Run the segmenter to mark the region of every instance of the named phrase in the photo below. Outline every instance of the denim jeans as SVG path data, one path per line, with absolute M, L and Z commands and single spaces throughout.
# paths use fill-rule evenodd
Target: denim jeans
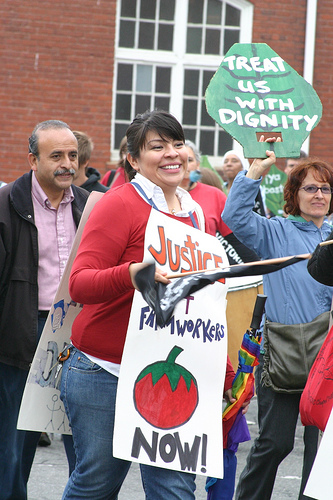
M 228 449 L 223 449 L 223 457 L 224 475 L 223 479 L 210 478 L 208 477 L 206 482 L 207 500 L 232 500 L 234 495 L 235 483 L 237 464 L 237 460 L 236 453 Z
M 301 394 L 288 394 L 276 392 L 262 384 L 260 380 L 263 364 L 263 358 L 260 354 L 260 363 L 256 370 L 256 389 L 258 401 L 258 413 L 259 433 L 248 455 L 246 465 L 240 476 L 235 496 L 236 500 L 270 500 L 277 472 L 279 465 L 283 460 L 293 449 Z M 303 440 L 304 446 L 302 478 L 298 500 L 310 498 L 302 495 L 315 458 L 318 444 L 318 429 L 312 426 L 305 427 Z
M 116 394 L 118 378 L 103 369 L 98 365 L 93 363 L 81 352 L 72 347 L 69 359 L 64 363 L 61 382 L 61 395 L 72 430 L 76 455 L 76 467 L 70 477 L 63 494 L 63 499 L 81 499 L 108 500 L 117 499 L 118 494 L 132 462 L 114 458 L 112 452 Z M 193 500 L 195 488 L 195 475 L 146 465 L 140 465 L 141 474 L 144 491 L 148 500 Z
M 0 362 L 0 500 L 26 500 L 27 496 L 27 485 L 39 438 L 41 433 L 32 431 L 17 430 L 17 421 L 26 380 L 29 372 Z M 75 463 L 75 455 L 71 436 L 64 436 L 64 442 L 69 465 L 70 472 L 74 469 Z M 39 318 L 38 325 L 38 337 L 41 334 L 45 323 L 45 318 Z

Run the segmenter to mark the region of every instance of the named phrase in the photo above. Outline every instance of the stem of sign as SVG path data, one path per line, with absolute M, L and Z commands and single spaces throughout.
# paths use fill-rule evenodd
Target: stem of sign
M 165 276 L 166 279 L 170 279 L 182 277 L 188 275 L 200 274 L 201 273 L 219 271 L 227 269 L 231 269 L 236 268 L 242 266 L 267 265 L 272 264 L 272 265 L 281 263 L 293 258 L 308 259 L 310 258 L 312 254 L 301 254 L 303 255 L 290 256 L 272 259 L 258 261 L 248 262 L 247 263 L 223 266 L 217 268 L 192 271 L 182 273 L 178 273 L 172 274 Z
M 333 240 L 330 240 L 322 242 L 318 245 L 321 246 L 326 246 L 332 244 L 333 244 Z

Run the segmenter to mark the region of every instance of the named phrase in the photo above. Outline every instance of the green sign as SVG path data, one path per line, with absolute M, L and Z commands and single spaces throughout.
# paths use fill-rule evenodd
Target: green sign
M 276 165 L 272 165 L 268 173 L 264 177 L 262 181 L 261 186 L 265 204 L 270 213 L 276 216 L 278 215 L 283 216 L 283 208 L 285 203 L 284 198 L 284 186 L 288 176 L 283 172 L 276 167 Z
M 277 157 L 298 157 L 303 143 L 309 134 L 319 122 L 322 114 L 322 107 L 321 102 L 313 87 L 309 84 L 291 67 L 266 44 L 246 44 L 236 43 L 230 49 L 207 87 L 205 96 L 207 110 L 211 117 L 227 132 L 244 147 L 244 156 L 248 158 L 262 158 L 266 156 L 267 144 L 258 142 L 261 134 L 266 138 L 273 135 L 281 137 L 282 142 L 271 144 L 270 148 L 274 150 Z

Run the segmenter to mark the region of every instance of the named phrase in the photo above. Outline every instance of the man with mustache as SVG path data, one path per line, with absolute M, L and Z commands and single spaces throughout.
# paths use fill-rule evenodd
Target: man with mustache
M 78 146 L 76 138 L 67 124 L 57 120 L 49 120 L 37 124 L 29 140 L 28 162 L 32 170 L 0 189 L 0 500 L 26 500 L 28 479 L 40 433 L 16 429 L 18 413 L 29 368 L 49 311 L 66 265 L 79 221 L 89 193 L 71 184 L 78 167 Z M 66 437 L 65 442 L 70 471 L 74 467 L 75 457 L 70 438 Z

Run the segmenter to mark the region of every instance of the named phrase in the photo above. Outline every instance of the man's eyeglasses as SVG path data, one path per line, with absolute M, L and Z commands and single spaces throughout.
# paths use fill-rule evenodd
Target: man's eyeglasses
M 333 188 L 329 186 L 324 186 L 320 187 L 313 185 L 309 185 L 299 188 L 302 189 L 308 193 L 313 194 L 317 193 L 318 190 L 321 190 L 322 194 L 327 194 L 325 195 L 332 194 L 333 192 Z

